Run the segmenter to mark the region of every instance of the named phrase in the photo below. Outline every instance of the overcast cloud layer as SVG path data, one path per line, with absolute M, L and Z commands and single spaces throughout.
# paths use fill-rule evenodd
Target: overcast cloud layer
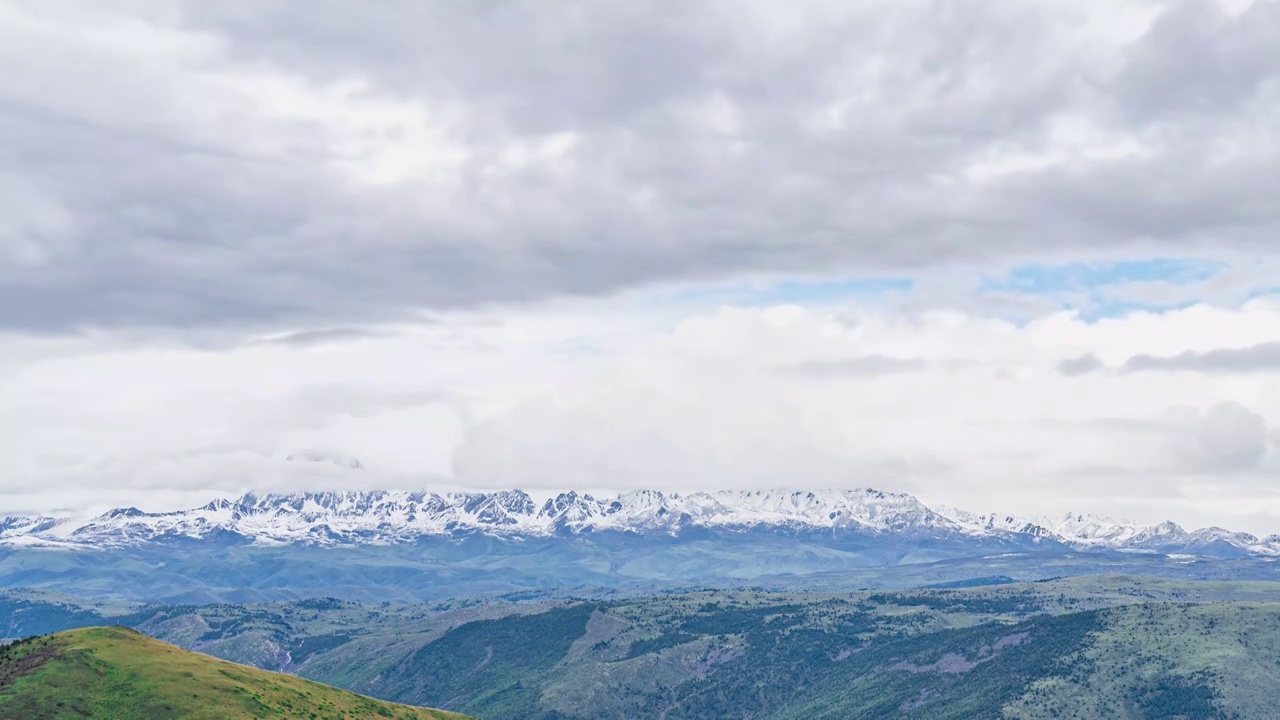
M 992 267 L 1021 260 L 1077 258 L 1103 253 L 1275 252 L 1280 190 L 1280 3 L 1136 2 L 671 2 L 622 9 L 612 3 L 276 2 L 10 2 L 0 3 L 0 136 L 5 137 L 0 178 L 0 324 L 32 330 L 108 325 L 397 318 L 427 308 L 609 291 L 642 283 L 758 272 L 912 272 L 947 262 Z
M 1079 508 L 1280 532 L 1280 307 L 1280 1 L 674 2 L 622 7 L 615 3 L 236 2 L 0 0 L 0 511 L 72 510 L 107 504 L 177 505 L 211 492 L 383 484 L 590 489 L 874 485 L 983 509 L 1051 511 Z M 280 461 L 303 446 L 359 455 L 369 472 L 319 470 Z

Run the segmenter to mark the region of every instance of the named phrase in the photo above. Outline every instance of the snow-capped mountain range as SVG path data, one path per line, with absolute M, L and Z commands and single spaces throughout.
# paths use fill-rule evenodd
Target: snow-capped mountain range
M 386 545 L 479 534 L 510 538 L 578 536 L 608 533 L 679 537 L 700 532 L 788 534 L 833 541 L 899 539 L 917 542 L 968 542 L 1017 548 L 1203 554 L 1223 556 L 1280 556 L 1280 536 L 1261 537 L 1215 528 L 1187 531 L 1171 521 L 1148 526 L 1077 514 L 1029 519 L 997 514 L 980 514 L 940 507 L 934 510 L 910 495 L 863 489 L 811 491 L 773 490 L 698 492 L 681 494 L 642 490 L 603 499 L 568 491 L 539 504 L 523 491 L 443 494 L 389 491 L 246 495 L 234 501 L 218 500 L 191 510 L 150 514 L 134 508 L 117 509 L 86 521 L 41 517 L 10 517 L 0 520 L 0 545 L 76 549 L 115 548 L 174 541 L 226 540 L 261 545 L 330 545 L 355 544 Z

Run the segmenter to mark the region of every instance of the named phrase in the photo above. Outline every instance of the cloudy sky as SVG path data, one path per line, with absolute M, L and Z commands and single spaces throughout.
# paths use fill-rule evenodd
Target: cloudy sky
M 163 510 L 253 488 L 387 487 L 577 489 L 872 486 L 977 509 L 1049 514 L 1077 510 L 1280 532 L 1280 2 L 1269 0 L 914 1 L 549 2 L 385 0 L 363 3 L 0 0 L 0 511 L 79 511 L 122 503 Z M 362 460 L 364 472 L 282 460 L 303 447 Z

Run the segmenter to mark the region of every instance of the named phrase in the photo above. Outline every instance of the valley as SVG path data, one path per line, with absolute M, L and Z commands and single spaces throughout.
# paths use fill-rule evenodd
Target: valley
M 1037 582 L 899 591 L 821 592 L 697 589 L 624 596 L 610 590 L 579 598 L 363 604 L 331 599 L 259 604 L 88 606 L 28 593 L 6 595 L 2 608 L 12 632 L 66 624 L 114 622 L 193 650 L 270 670 L 283 671 L 390 701 L 447 708 L 482 718 L 751 718 L 928 717 L 1159 717 L 1162 706 L 1196 709 L 1189 717 L 1257 717 L 1280 687 L 1273 671 L 1280 646 L 1280 583 L 1196 581 L 1097 574 Z

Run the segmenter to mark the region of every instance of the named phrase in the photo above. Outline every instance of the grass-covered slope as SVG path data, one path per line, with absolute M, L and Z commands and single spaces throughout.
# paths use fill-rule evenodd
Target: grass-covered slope
M 975 587 L 836 593 L 707 590 L 574 601 L 362 605 L 324 598 L 271 605 L 149 606 L 109 620 L 211 655 L 304 677 L 391 701 L 454 709 L 485 720 L 599 720 L 741 718 L 760 720 L 841 720 L 845 718 L 1018 719 L 1227 720 L 1277 717 L 1274 707 L 1280 686 L 1280 583 L 1200 582 L 1114 575 Z M 0 605 L 0 625 L 18 629 L 83 618 L 80 606 L 40 602 L 30 595 L 6 618 Z M 0 719 L 24 716 L 0 706 Z
M 183 650 L 122 627 L 97 627 L 69 631 L 31 639 L 0 648 L 0 717 L 39 720 L 53 718 L 186 719 L 294 718 L 310 720 L 358 718 L 382 718 L 400 720 L 464 718 L 457 714 L 384 702 L 292 676 L 259 670 Z

